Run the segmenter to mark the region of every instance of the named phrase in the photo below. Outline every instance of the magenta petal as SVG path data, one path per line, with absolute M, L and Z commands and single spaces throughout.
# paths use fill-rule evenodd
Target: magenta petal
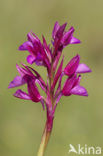
M 81 65 L 80 63 L 76 71 L 78 73 L 86 73 L 91 72 L 91 70 L 87 65 L 82 63 Z
M 30 96 L 26 93 L 19 89 L 19 90 L 16 91 L 16 93 L 14 93 L 14 96 L 21 99 L 27 100 L 31 100 Z
M 69 35 L 70 33 L 72 35 L 75 30 L 73 26 L 69 29 L 68 33 L 69 31 Z
M 24 79 L 23 81 L 23 78 L 20 76 L 16 76 L 13 81 L 11 81 L 8 88 L 12 88 L 20 86 L 26 83 Z
M 61 38 L 63 34 L 66 27 L 67 23 L 65 23 L 61 26 L 60 26 L 56 34 L 56 36 L 59 40 Z
M 42 90 L 46 92 L 46 90 L 42 83 L 39 79 L 39 78 L 35 80 L 35 83 L 38 83 L 42 89 Z
M 27 35 L 28 41 L 32 42 L 33 43 L 34 43 L 36 39 L 30 31 Z
M 19 48 L 20 51 L 23 51 L 28 50 L 28 47 L 32 47 L 32 43 L 28 41 L 24 42 Z
M 39 80 L 40 82 L 45 89 L 47 87 L 44 80 L 43 79 L 37 71 L 30 67 L 28 68 L 30 69 L 35 73 L 37 78 L 36 82 L 38 83 Z M 40 84 L 39 83 L 39 85 L 40 85 Z
M 37 87 L 35 84 L 35 80 L 31 80 L 27 83 L 28 85 L 28 92 L 30 97 L 33 102 L 39 102 L 40 101 L 42 97 L 41 97 Z
M 47 44 L 46 40 L 45 39 L 43 35 L 43 44 L 45 51 L 45 53 L 50 62 L 51 62 L 51 58 L 52 60 L 51 56 L 51 52 L 48 45 Z
M 72 36 L 71 41 L 70 39 L 70 44 L 79 44 L 81 41 L 78 39 Z
M 26 75 L 27 74 L 28 76 L 29 72 L 27 70 L 21 67 L 17 64 L 16 63 L 16 67 L 18 71 L 21 76 L 22 77 Z
M 55 39 L 55 36 L 59 28 L 60 27 L 58 22 L 56 22 L 54 26 L 54 28 L 52 34 L 53 39 Z
M 28 54 L 27 61 L 29 64 L 33 64 L 35 60 L 35 57 L 31 55 L 29 55 Z
M 63 36 L 61 41 L 64 46 L 66 46 L 66 45 L 70 44 L 70 42 L 72 37 L 73 31 L 74 33 L 74 28 L 72 27 L 68 30 L 70 31 L 65 32 Z
M 74 83 L 75 85 L 76 80 L 76 76 L 74 76 L 72 77 L 67 79 L 64 84 L 62 91 L 62 93 L 64 96 L 68 96 L 71 95 L 71 92 L 70 92 L 73 87 Z
M 30 77 L 34 77 L 35 79 L 35 77 L 31 70 L 33 69 L 31 68 L 30 67 L 25 65 L 26 64 L 21 63 L 23 67 L 22 69 L 26 72 L 24 73 L 30 76 Z
M 38 37 L 32 32 L 29 32 L 27 35 L 28 41 L 30 41 L 34 47 L 37 46 L 39 45 L 35 45 L 41 42 L 40 41 Z
M 76 86 L 72 89 L 70 93 L 76 95 L 84 96 L 88 96 L 87 90 L 85 88 L 81 86 L 78 85 Z
M 70 76 L 75 73 L 80 61 L 80 57 L 81 56 L 77 55 L 75 57 L 71 59 L 71 60 L 64 69 L 64 73 L 69 76 Z

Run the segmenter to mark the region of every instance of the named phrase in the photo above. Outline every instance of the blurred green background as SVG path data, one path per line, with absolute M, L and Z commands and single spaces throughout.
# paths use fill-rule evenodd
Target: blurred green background
M 26 34 L 31 30 L 37 34 L 40 40 L 43 33 L 49 43 L 51 39 L 51 34 L 55 21 L 59 21 L 61 25 L 65 22 L 68 22 L 68 29 L 71 25 L 75 27 L 75 31 L 74 36 L 78 38 L 82 41 L 82 44 L 69 46 L 64 49 L 65 58 L 64 65 L 74 56 L 78 53 L 81 55 L 81 61 L 87 64 L 91 68 L 93 72 L 89 74 L 83 75 L 81 84 L 86 87 L 89 93 L 89 97 L 88 98 L 76 96 L 67 97 L 63 97 L 58 105 L 55 116 L 54 125 L 52 135 L 45 156 L 68 156 L 69 144 L 76 146 L 80 143 L 82 147 L 86 144 L 89 146 L 98 146 L 103 147 L 103 0 L 66 0 L 62 1 L 58 0 L 50 0 L 52 1 L 44 0 L 0 0 L 0 74 L 0 143 L 0 156 L 36 156 L 39 146 L 45 122 L 45 113 L 42 109 L 41 104 L 37 103 L 33 103 L 30 101 L 25 101 L 14 98 L 12 94 L 17 90 L 15 89 L 8 90 L 7 88 L 10 81 L 14 78 L 17 73 L 15 65 L 21 62 L 26 63 L 26 57 L 28 53 L 24 52 L 20 52 L 17 50 L 20 44 L 26 40 Z M 36 69 L 40 71 L 44 78 L 46 78 L 42 67 L 38 68 L 34 65 L 33 65 Z

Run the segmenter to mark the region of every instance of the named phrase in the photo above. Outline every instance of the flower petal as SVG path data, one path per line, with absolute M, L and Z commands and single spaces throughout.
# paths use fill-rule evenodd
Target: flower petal
M 88 96 L 87 90 L 83 87 L 78 85 L 74 87 L 70 92 L 71 94 L 83 96 Z
M 27 61 L 29 64 L 33 64 L 35 61 L 35 57 L 31 55 L 28 55 L 27 60 Z
M 27 34 L 28 41 L 32 42 L 33 44 L 35 41 L 36 40 L 38 39 L 32 34 L 34 33 L 30 32 Z
M 67 79 L 64 84 L 62 91 L 62 93 L 64 96 L 68 96 L 71 95 L 71 92 L 70 92 L 73 87 L 73 86 L 75 83 L 77 79 L 76 80 L 76 76 L 72 76 L 74 77 L 68 78 Z
M 62 38 L 61 43 L 65 46 L 69 44 L 70 44 L 70 42 L 72 37 L 73 31 L 74 33 L 74 28 L 72 27 L 68 30 L 70 31 L 65 32 Z
M 42 90 L 46 92 L 46 88 L 45 88 L 42 83 L 38 78 L 37 80 L 36 78 L 35 83 L 38 83 L 42 89 Z
M 54 40 L 55 38 L 55 36 L 57 32 L 60 27 L 58 22 L 56 22 L 53 29 L 52 36 Z
M 26 83 L 26 81 L 20 76 L 16 76 L 13 81 L 11 81 L 8 88 L 12 88 L 20 86 Z
M 33 71 L 36 75 L 37 80 L 35 81 L 39 80 L 41 84 L 42 84 L 44 88 L 48 88 L 47 87 L 44 80 L 43 79 L 37 71 L 30 67 L 28 67 L 29 69 Z
M 20 51 L 23 51 L 28 50 L 28 47 L 33 47 L 32 43 L 29 41 L 27 41 L 23 43 L 19 48 Z
M 60 26 L 56 34 L 56 38 L 60 39 L 62 36 L 66 27 L 67 23 L 64 23 L 64 24 Z
M 38 66 L 40 66 L 44 65 L 45 67 L 44 63 L 43 58 L 42 58 L 40 53 L 38 53 L 38 55 L 35 60 L 35 64 Z
M 71 60 L 64 69 L 64 73 L 69 76 L 70 76 L 75 73 L 80 61 L 80 57 L 81 56 L 77 55 L 75 57 L 71 59 Z
M 70 39 L 70 44 L 78 44 L 82 42 L 78 39 L 72 36 L 71 41 Z
M 26 93 L 19 89 L 19 90 L 16 91 L 16 93 L 14 93 L 14 96 L 18 98 L 27 100 L 31 100 L 30 96 Z
M 82 63 L 81 65 L 80 63 L 76 71 L 78 73 L 86 73 L 91 72 L 91 70 L 87 65 Z
M 36 85 L 35 84 L 35 80 L 32 79 L 27 82 L 28 88 L 28 92 L 30 97 L 33 102 L 39 102 L 41 99 L 42 98 L 40 94 Z
M 16 63 L 16 67 L 18 71 L 21 76 L 22 77 L 26 75 L 26 74 L 29 75 L 31 74 L 29 71 L 24 68 L 21 67 L 17 64 Z
M 50 62 L 51 62 L 51 58 L 52 60 L 51 56 L 51 52 L 48 45 L 47 44 L 46 40 L 45 40 L 44 36 L 42 36 L 43 40 L 43 45 L 45 50 L 44 50 L 46 55 Z

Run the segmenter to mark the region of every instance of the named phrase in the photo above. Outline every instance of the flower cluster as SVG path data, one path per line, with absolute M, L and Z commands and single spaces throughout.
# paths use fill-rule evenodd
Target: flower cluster
M 31 66 L 34 62 L 37 66 L 44 66 L 47 70 L 47 81 L 45 82 L 40 74 L 34 69 L 29 66 L 22 64 L 22 68 L 18 65 L 16 65 L 16 67 L 19 73 L 19 76 L 16 76 L 13 81 L 9 84 L 9 88 L 19 87 L 20 86 L 26 84 L 27 86 L 27 93 L 23 91 L 19 88 L 14 95 L 14 96 L 18 98 L 27 100 L 31 100 L 34 102 L 41 102 L 43 106 L 43 110 L 44 109 L 46 105 L 47 115 L 47 129 L 49 132 L 52 128 L 53 120 L 56 107 L 59 101 L 62 96 L 78 95 L 83 96 L 88 96 L 87 90 L 83 87 L 80 85 L 81 75 L 79 74 L 91 72 L 90 68 L 85 64 L 84 63 L 80 63 L 80 57 L 81 56 L 77 55 L 71 59 L 67 65 L 63 68 L 64 55 L 61 60 L 60 65 L 58 65 L 60 59 L 62 55 L 62 52 L 65 47 L 70 44 L 77 44 L 81 41 L 73 36 L 74 30 L 73 26 L 67 31 L 65 30 L 67 23 L 64 24 L 60 26 L 58 22 L 56 22 L 52 33 L 52 47 L 50 47 L 47 43 L 43 35 L 42 37 L 43 41 L 41 42 L 39 38 L 32 32 L 28 33 L 27 36 L 27 41 L 22 44 L 19 48 L 20 51 L 27 51 L 30 53 L 27 57 L 27 61 Z M 38 89 L 37 84 L 38 83 L 39 84 L 41 88 L 45 93 L 45 97 L 41 95 Z M 62 80 L 64 76 L 66 76 L 66 80 L 63 86 L 62 84 Z

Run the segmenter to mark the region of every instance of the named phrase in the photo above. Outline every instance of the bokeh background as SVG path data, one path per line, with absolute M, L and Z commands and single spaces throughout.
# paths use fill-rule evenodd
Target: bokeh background
M 36 156 L 39 146 L 45 122 L 45 113 L 42 109 L 41 104 L 37 103 L 33 103 L 29 101 L 25 101 L 14 98 L 12 94 L 17 90 L 15 89 L 8 90 L 7 88 L 10 81 L 14 78 L 17 73 L 15 65 L 21 62 L 26 63 L 26 57 L 28 53 L 18 51 L 18 46 L 26 40 L 26 34 L 31 30 L 37 34 L 40 39 L 43 33 L 49 43 L 51 40 L 51 34 L 55 21 L 59 21 L 61 25 L 65 22 L 68 22 L 68 29 L 71 25 L 75 27 L 75 31 L 74 36 L 79 38 L 82 42 L 82 44 L 69 46 L 65 48 L 64 52 L 65 56 L 64 65 L 74 56 L 78 53 L 81 55 L 81 61 L 87 64 L 92 69 L 92 73 L 84 75 L 83 76 L 81 84 L 86 87 L 89 93 L 89 98 L 75 96 L 67 97 L 68 98 L 63 97 L 60 102 L 58 106 L 56 111 L 53 130 L 51 138 L 45 156 L 68 156 L 69 144 L 71 144 L 77 147 L 77 144 L 92 146 L 98 146 L 103 147 L 103 0 L 62 0 L 64 1 L 56 0 L 50 0 L 52 1 L 44 0 L 0 0 L 0 156 Z M 34 65 L 33 65 L 36 69 L 40 71 L 44 78 L 46 79 L 45 75 L 45 71 L 43 67 L 38 68 Z

